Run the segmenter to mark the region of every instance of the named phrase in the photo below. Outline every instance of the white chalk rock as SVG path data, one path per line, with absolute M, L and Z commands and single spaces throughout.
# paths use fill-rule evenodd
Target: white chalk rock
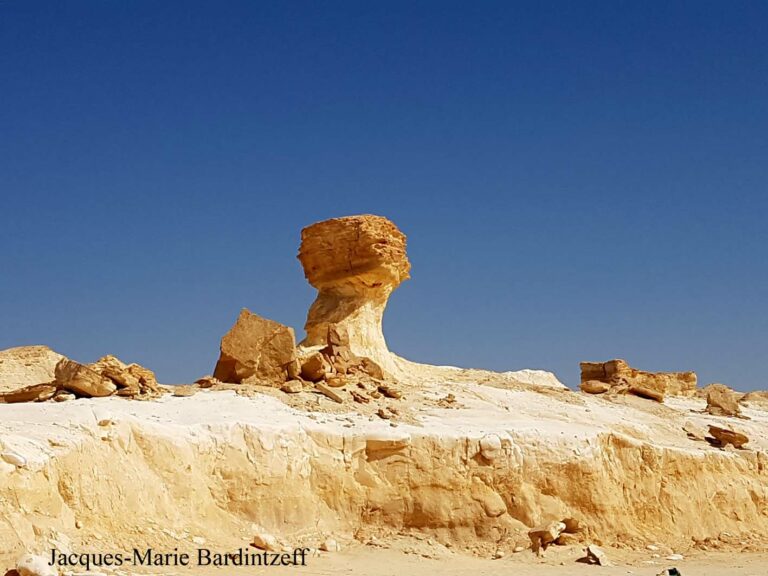
M 320 550 L 328 552 L 335 552 L 340 551 L 340 547 L 336 540 L 332 538 L 327 538 L 322 542 L 320 546 Z
M 253 544 L 254 546 L 263 550 L 274 552 L 280 551 L 281 547 L 276 537 L 266 531 L 262 528 L 258 527 L 253 539 Z
M 26 466 L 27 461 L 24 457 L 14 452 L 10 451 L 5 451 L 0 454 L 0 458 L 6 462 L 17 467 L 22 467 Z
M 500 437 L 494 434 L 489 434 L 480 439 L 480 449 L 482 456 L 486 459 L 491 461 L 500 456 L 502 447 Z
M 57 571 L 49 565 L 47 560 L 41 556 L 27 554 L 20 559 L 17 564 L 16 569 L 20 576 L 58 576 Z

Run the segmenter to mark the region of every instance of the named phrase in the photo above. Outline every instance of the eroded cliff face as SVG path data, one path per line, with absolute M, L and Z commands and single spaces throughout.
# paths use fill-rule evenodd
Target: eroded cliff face
M 328 533 L 348 539 L 359 533 L 382 536 L 409 528 L 461 546 L 513 547 L 526 541 L 527 529 L 544 521 L 575 517 L 584 528 L 584 538 L 597 542 L 642 547 L 649 542 L 663 542 L 680 548 L 725 532 L 744 539 L 768 536 L 768 415 L 754 410 L 741 426 L 750 438 L 751 450 L 723 450 L 689 439 L 678 423 L 686 417 L 700 423 L 727 420 L 699 413 L 701 400 L 646 411 L 564 391 L 509 390 L 453 383 L 458 407 L 421 409 L 417 423 L 396 426 L 351 414 L 314 414 L 297 411 L 268 396 L 242 397 L 230 392 L 201 392 L 190 398 L 167 397 L 153 402 L 127 403 L 115 397 L 68 403 L 0 406 L 1 453 L 14 453 L 26 461 L 18 467 L 0 459 L 0 537 L 10 557 L 29 550 L 44 550 L 54 541 L 79 549 L 89 545 L 194 547 L 192 537 L 202 536 L 212 543 L 244 545 L 252 536 L 250 525 L 255 521 L 289 543 L 314 545 Z
M 361 215 L 332 219 L 314 224 L 303 229 L 298 257 L 310 284 L 318 290 L 317 298 L 309 310 L 305 326 L 306 338 L 301 344 L 306 347 L 326 345 L 329 326 L 347 337 L 351 351 L 359 356 L 371 358 L 390 373 L 397 369 L 386 344 L 382 329 L 383 314 L 390 295 L 403 281 L 409 278 L 410 266 L 406 253 L 406 237 L 390 220 L 379 216 Z

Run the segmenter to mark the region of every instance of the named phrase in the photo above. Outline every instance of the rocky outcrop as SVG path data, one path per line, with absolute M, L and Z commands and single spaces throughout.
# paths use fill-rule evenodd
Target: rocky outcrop
M 127 365 L 114 356 L 108 355 L 89 365 L 89 368 L 112 381 L 117 388 L 117 394 L 121 396 L 153 396 L 161 393 L 156 377 L 153 371 L 134 363 Z
M 310 308 L 305 326 L 307 336 L 302 345 L 309 347 L 328 344 L 329 327 L 345 337 L 353 354 L 370 358 L 387 371 L 394 372 L 396 368 L 385 341 L 382 329 L 382 318 L 390 295 L 403 281 L 409 279 L 410 263 L 406 254 L 406 237 L 390 220 L 379 216 L 362 215 L 331 219 L 316 223 L 302 230 L 302 239 L 298 257 L 310 284 L 318 290 L 317 298 Z
M 585 383 L 593 381 L 602 382 L 610 385 L 611 389 L 620 387 L 620 391 L 624 391 L 645 397 L 663 400 L 663 395 L 673 395 L 690 396 L 695 393 L 697 380 L 695 372 L 662 372 L 656 373 L 643 371 L 630 367 L 625 360 L 617 359 L 605 362 L 581 362 L 581 383 Z M 595 384 L 588 384 L 591 388 L 596 389 Z
M 30 386 L 52 382 L 55 378 L 55 370 L 56 364 L 65 357 L 45 346 L 21 346 L 0 351 L 0 393 L 7 392 Z
M 271 320 L 259 316 L 244 308 L 231 330 L 222 338 L 219 358 L 214 371 L 213 377 L 223 382 L 234 383 L 258 383 L 280 387 L 288 379 L 291 366 L 296 361 L 295 338 L 293 329 Z

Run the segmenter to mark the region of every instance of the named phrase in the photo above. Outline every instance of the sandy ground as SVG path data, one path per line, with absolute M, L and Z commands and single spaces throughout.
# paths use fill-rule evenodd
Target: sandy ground
M 360 549 L 355 549 L 347 552 L 316 559 L 305 568 L 300 569 L 302 574 L 322 576 L 348 573 L 363 576 L 394 576 L 430 574 L 490 576 L 505 574 L 520 576 L 562 576 L 597 575 L 614 576 L 632 574 L 640 576 L 655 576 L 665 568 L 676 567 L 683 576 L 765 576 L 768 572 L 768 554 L 710 554 L 698 556 L 679 561 L 668 561 L 661 559 L 649 559 L 649 554 L 624 554 L 618 551 L 608 551 L 609 557 L 616 559 L 616 566 L 604 567 L 584 564 L 576 561 L 582 555 L 580 549 L 561 550 L 540 561 L 533 559 L 528 551 L 498 560 L 482 559 L 457 554 L 448 559 L 432 559 L 390 550 L 375 551 Z
M 464 554 L 452 553 L 436 558 L 427 558 L 396 544 L 390 549 L 377 549 L 362 545 L 354 546 L 337 553 L 328 553 L 309 559 L 306 566 L 274 568 L 270 567 L 220 568 L 191 567 L 183 570 L 168 570 L 129 572 L 133 576 L 149 575 L 178 576 L 189 574 L 204 576 L 240 576 L 260 574 L 300 574 L 308 576 L 334 576 L 348 574 L 359 576 L 417 576 L 439 574 L 450 576 L 493 576 L 504 574 L 519 576 L 617 576 L 621 575 L 654 576 L 666 568 L 676 567 L 683 576 L 765 576 L 768 572 L 768 553 L 697 553 L 683 560 L 671 561 L 651 558 L 651 553 L 629 552 L 607 549 L 607 553 L 614 566 L 596 566 L 579 562 L 583 550 L 577 547 L 550 549 L 546 558 L 538 560 L 528 551 L 496 560 L 472 557 Z

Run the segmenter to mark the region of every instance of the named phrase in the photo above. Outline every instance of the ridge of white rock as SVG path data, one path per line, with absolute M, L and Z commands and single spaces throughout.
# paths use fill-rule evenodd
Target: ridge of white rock
M 352 412 L 327 413 L 299 411 L 266 394 L 242 397 L 230 391 L 201 391 L 189 398 L 166 396 L 151 402 L 131 402 L 115 397 L 52 403 L 0 405 L 0 452 L 12 452 L 25 462 L 22 468 L 0 458 L 0 538 L 10 556 L 45 548 L 51 539 L 69 539 L 74 547 L 98 537 L 101 544 L 172 546 L 193 535 L 221 545 L 251 541 L 250 525 L 255 522 L 282 540 L 295 543 L 310 534 L 353 534 L 363 527 L 369 534 L 410 528 L 461 545 L 495 541 L 501 533 L 526 536 L 528 528 L 554 519 L 575 518 L 600 542 L 643 546 L 649 541 L 673 543 L 713 537 L 723 532 L 768 536 L 768 413 L 747 408 L 738 428 L 750 437 L 749 450 L 728 451 L 689 439 L 681 424 L 688 420 L 701 427 L 721 418 L 701 413 L 703 399 L 676 399 L 669 407 L 630 397 L 626 405 L 558 389 L 510 389 L 437 379 L 419 389 L 426 399 L 455 394 L 456 406 L 446 410 L 426 401 L 414 406 L 415 420 L 396 426 Z

